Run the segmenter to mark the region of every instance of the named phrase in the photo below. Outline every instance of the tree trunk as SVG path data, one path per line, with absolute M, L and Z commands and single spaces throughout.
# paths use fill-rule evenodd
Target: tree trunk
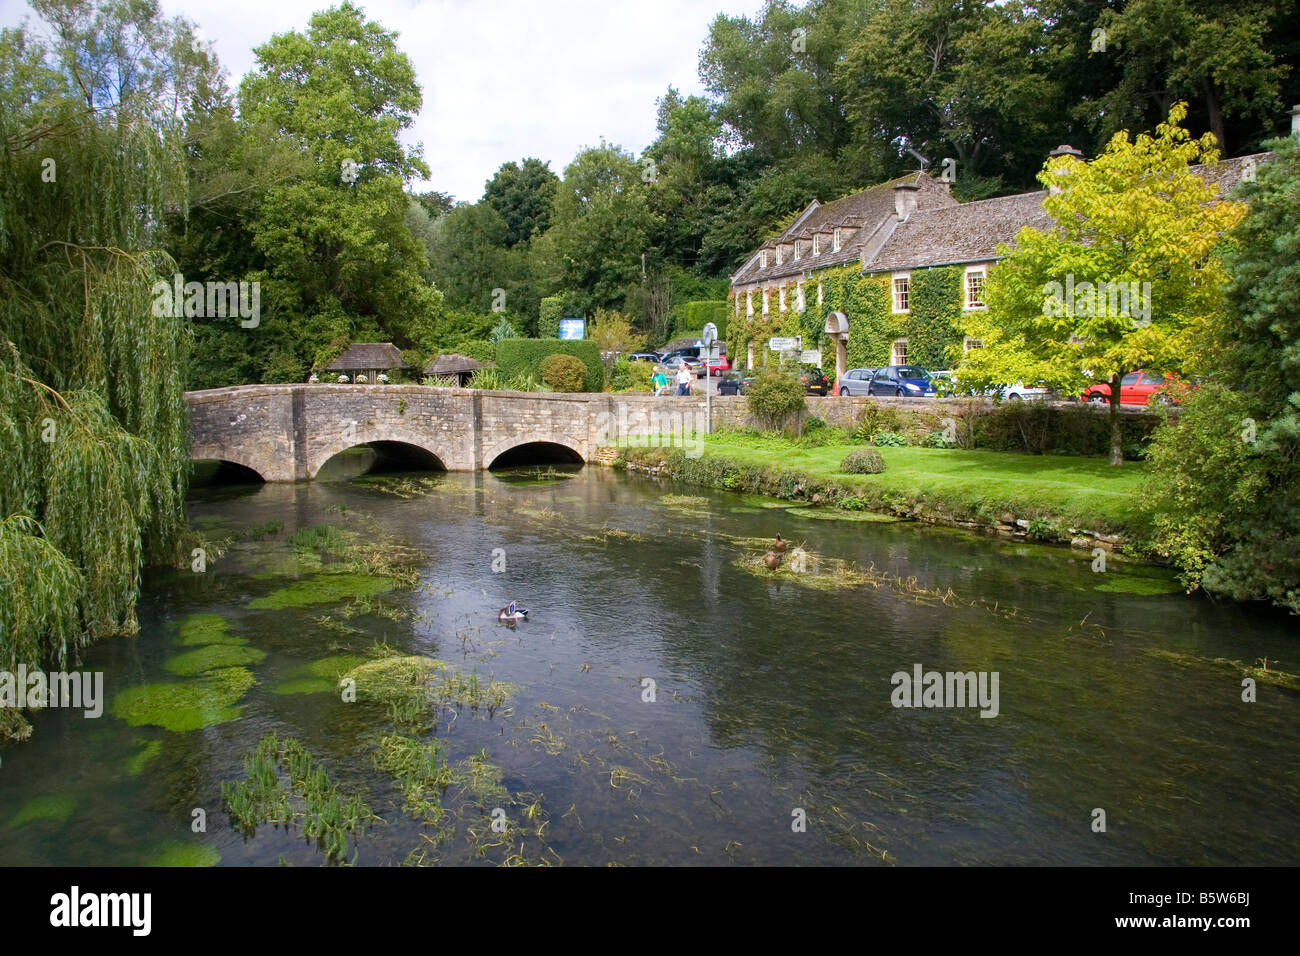
M 1227 155 L 1226 127 L 1222 114 L 1218 94 L 1210 77 L 1206 76 L 1203 82 L 1205 94 L 1205 99 L 1211 130 L 1217 141 L 1218 148 L 1222 157 Z
M 1110 404 L 1109 413 L 1111 437 L 1111 443 L 1109 464 L 1113 466 L 1123 465 L 1123 449 L 1120 410 L 1122 374 L 1115 374 L 1112 378 L 1110 385 Z

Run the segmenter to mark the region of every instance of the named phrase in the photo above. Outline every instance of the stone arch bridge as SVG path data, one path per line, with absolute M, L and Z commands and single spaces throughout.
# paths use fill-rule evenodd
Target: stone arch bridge
M 653 444 L 682 444 L 689 452 L 697 434 L 706 431 L 703 396 L 660 398 L 644 395 L 529 393 L 402 385 L 293 384 L 240 386 L 185 393 L 190 415 L 190 458 L 229 462 L 248 468 L 269 482 L 312 480 L 329 458 L 355 446 L 391 443 L 419 450 L 447 470 L 474 470 L 491 467 L 504 453 L 525 446 L 549 446 L 577 463 L 591 460 L 600 448 L 621 438 Z M 744 413 L 735 398 L 713 396 L 714 423 Z

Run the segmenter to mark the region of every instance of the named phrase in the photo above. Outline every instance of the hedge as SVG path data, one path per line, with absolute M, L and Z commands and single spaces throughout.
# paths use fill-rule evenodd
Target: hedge
M 543 359 L 552 354 L 568 354 L 579 358 L 586 367 L 585 392 L 602 392 L 604 387 L 604 366 L 596 343 L 586 340 L 561 340 L 557 338 L 538 339 L 510 338 L 499 342 L 496 349 L 496 361 L 502 375 L 508 379 L 526 373 L 541 381 L 540 365 Z

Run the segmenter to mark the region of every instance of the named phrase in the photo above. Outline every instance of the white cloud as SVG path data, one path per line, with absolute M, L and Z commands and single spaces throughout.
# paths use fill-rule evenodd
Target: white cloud
M 415 0 L 379 0 L 362 4 L 369 18 L 400 34 L 398 44 L 413 62 L 424 93 L 424 106 L 405 140 L 423 141 L 432 176 L 427 185 L 472 202 L 480 198 L 484 184 L 503 162 L 536 155 L 559 174 L 582 146 L 597 144 L 601 137 L 637 153 L 655 139 L 655 101 L 671 84 L 685 93 L 700 93 L 697 56 L 716 13 L 757 15 L 760 0 L 656 0 L 650 3 L 619 0 Z M 312 11 L 332 5 L 329 0 L 222 0 L 162 0 L 166 15 L 184 15 L 199 25 L 236 85 L 254 63 L 252 48 L 280 32 L 305 29 Z M 0 0 L 0 24 L 15 25 L 30 11 L 25 3 Z

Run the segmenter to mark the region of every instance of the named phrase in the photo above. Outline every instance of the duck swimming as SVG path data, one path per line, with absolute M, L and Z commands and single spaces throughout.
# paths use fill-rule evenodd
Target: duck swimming
M 776 536 L 775 541 L 771 549 L 778 554 L 784 554 L 788 547 L 788 542 L 784 541 L 779 532 Z
M 528 610 L 518 606 L 517 603 L 512 601 L 507 607 L 501 609 L 498 614 L 498 621 L 512 624 L 527 618 L 528 614 Z

